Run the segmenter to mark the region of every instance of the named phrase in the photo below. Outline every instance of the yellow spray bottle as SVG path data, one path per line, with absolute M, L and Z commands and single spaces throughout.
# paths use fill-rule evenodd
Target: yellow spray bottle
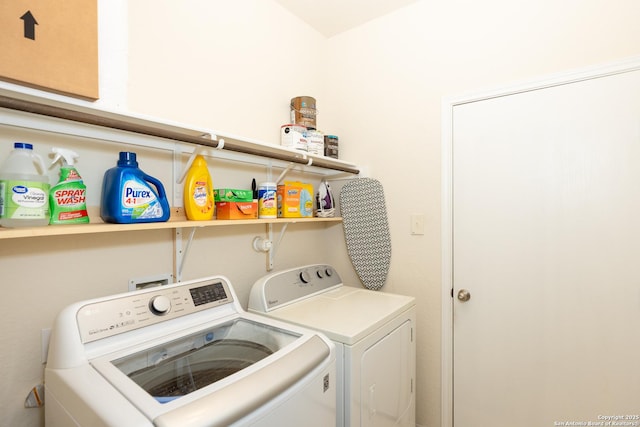
M 214 212 L 214 202 L 213 185 L 206 161 L 201 155 L 197 155 L 195 158 L 186 175 L 184 187 L 184 206 L 187 219 L 192 220 L 209 220 L 213 218 Z

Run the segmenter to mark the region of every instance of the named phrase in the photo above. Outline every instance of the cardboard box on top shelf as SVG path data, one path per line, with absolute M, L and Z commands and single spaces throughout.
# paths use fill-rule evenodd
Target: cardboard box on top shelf
M 27 2 L 20 0 L 2 0 L 0 9 L 0 79 L 23 84 L 51 91 L 96 100 L 99 96 L 98 67 L 98 25 L 97 0 L 66 0 L 62 6 L 60 2 L 37 1 Z

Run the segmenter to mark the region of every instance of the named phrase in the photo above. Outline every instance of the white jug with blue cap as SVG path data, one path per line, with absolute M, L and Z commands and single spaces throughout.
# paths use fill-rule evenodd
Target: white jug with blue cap
M 49 191 L 50 185 L 47 170 L 41 157 L 33 151 L 33 144 L 21 142 L 15 142 L 14 147 L 0 168 L 0 227 L 20 227 L 43 226 L 49 224 Z

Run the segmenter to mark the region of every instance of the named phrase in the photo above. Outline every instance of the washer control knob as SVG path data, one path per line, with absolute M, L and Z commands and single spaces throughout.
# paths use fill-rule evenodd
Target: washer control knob
M 317 270 L 316 275 L 317 273 L 317 277 L 321 279 L 324 278 L 325 274 L 323 271 L 324 270 L 319 269 L 321 270 Z
M 300 280 L 304 283 L 309 283 L 311 280 L 311 278 L 308 272 L 306 271 L 302 271 L 299 275 Z
M 326 268 L 325 273 L 327 277 L 331 277 L 333 274 L 333 270 L 330 268 Z
M 154 314 L 159 315 L 163 315 L 168 313 L 171 307 L 171 302 L 166 296 L 162 295 L 157 295 L 151 299 L 149 305 L 150 309 Z

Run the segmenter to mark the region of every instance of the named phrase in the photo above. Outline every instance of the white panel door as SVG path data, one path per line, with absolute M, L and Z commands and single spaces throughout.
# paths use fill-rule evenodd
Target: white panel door
M 453 114 L 453 209 L 453 422 L 455 427 L 539 427 L 573 425 L 605 425 L 611 415 L 630 418 L 618 420 L 640 425 L 640 71 L 633 71 L 455 106 Z M 456 297 L 460 290 L 467 290 L 471 297 L 466 303 Z

